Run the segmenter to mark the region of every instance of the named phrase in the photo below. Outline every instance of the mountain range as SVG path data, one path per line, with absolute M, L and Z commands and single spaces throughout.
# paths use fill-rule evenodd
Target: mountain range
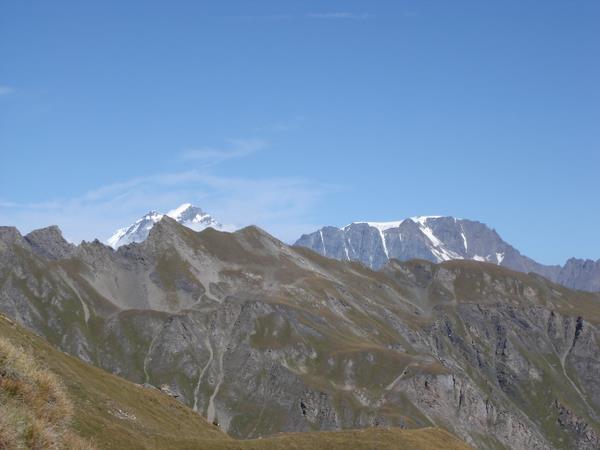
M 327 226 L 312 233 L 303 235 L 296 241 L 295 245 L 309 248 L 325 256 L 336 259 L 357 261 L 375 270 L 381 268 L 391 259 L 403 261 L 414 259 L 422 259 L 436 263 L 457 259 L 465 259 L 492 263 L 518 271 L 527 273 L 532 272 L 570 288 L 591 291 L 600 291 L 600 259 L 596 261 L 570 258 L 564 266 L 542 264 L 524 255 L 502 239 L 496 231 L 477 221 L 439 216 L 420 216 L 393 222 L 354 222 L 342 228 Z
M 14 227 L 0 227 L 0 311 L 61 350 L 137 384 L 161 388 L 235 438 L 267 437 L 282 432 L 301 432 L 380 427 L 422 428 L 435 426 L 447 430 L 474 447 L 484 449 L 595 449 L 600 447 L 600 294 L 571 290 L 538 275 L 511 270 L 501 263 L 513 256 L 499 244 L 486 254 L 475 240 L 477 225 L 469 233 L 465 228 L 465 254 L 494 258 L 487 262 L 452 258 L 439 264 L 419 258 L 404 262 L 391 258 L 375 271 L 360 262 L 330 259 L 302 246 L 288 246 L 254 225 L 229 234 L 209 227 L 198 233 L 166 215 L 152 226 L 146 239 L 114 249 L 96 240 L 75 246 L 64 240 L 57 226 L 23 235 Z M 441 242 L 450 242 L 440 227 L 427 219 L 411 221 L 432 242 L 428 232 Z M 392 241 L 393 227 L 381 230 L 388 257 L 399 244 Z M 457 242 L 448 247 L 434 246 L 441 256 L 459 255 Z M 403 231 L 412 224 L 397 225 Z
M 381 268 L 390 259 L 404 260 L 421 259 L 437 263 L 456 259 L 464 259 L 492 263 L 525 273 L 532 272 L 570 288 L 594 292 L 600 291 L 600 260 L 570 258 L 563 266 L 542 264 L 526 256 L 501 238 L 495 230 L 480 222 L 448 216 L 419 216 L 392 222 L 354 222 L 342 228 L 326 226 L 312 233 L 302 235 L 293 245 L 310 248 L 324 256 L 340 260 L 357 261 L 374 270 Z M 105 243 L 116 249 L 123 245 L 144 241 L 155 224 L 165 215 L 193 230 L 200 231 L 209 227 L 224 231 L 235 231 L 235 226 L 224 226 L 198 207 L 186 203 L 164 214 L 150 211 L 132 224 L 116 231 Z

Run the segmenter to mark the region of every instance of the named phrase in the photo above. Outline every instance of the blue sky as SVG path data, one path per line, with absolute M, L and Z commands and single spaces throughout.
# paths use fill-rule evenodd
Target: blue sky
M 324 224 L 343 225 L 355 220 L 387 221 L 415 215 L 452 215 L 484 221 L 524 253 L 546 263 L 561 263 L 570 256 L 600 259 L 600 183 L 600 3 L 596 1 L 360 1 L 90 2 L 0 0 L 0 221 L 26 230 L 57 222 L 71 240 L 106 238 L 116 228 L 127 224 L 152 208 L 163 212 L 187 200 L 206 209 L 222 222 L 240 225 L 257 223 L 287 242 Z

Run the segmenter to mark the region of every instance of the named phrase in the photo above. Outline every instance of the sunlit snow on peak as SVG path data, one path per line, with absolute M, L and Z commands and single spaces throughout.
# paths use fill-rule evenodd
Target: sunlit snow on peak
M 165 215 L 154 211 L 150 211 L 128 227 L 122 228 L 118 230 L 105 242 L 115 249 L 121 246 L 135 242 L 143 242 L 148 236 L 150 231 L 154 225 L 162 219 Z M 201 209 L 189 203 L 184 203 L 178 207 L 169 211 L 166 215 L 181 224 L 196 231 L 200 231 L 209 227 L 224 231 L 233 231 L 236 227 L 230 226 L 225 227 L 215 220 Z
M 421 225 L 425 225 L 426 221 L 430 219 L 438 219 L 444 216 L 437 216 L 431 215 L 429 216 L 415 216 L 410 218 L 412 221 Z
M 166 215 L 176 220 L 187 210 L 193 207 L 190 203 L 185 203 L 174 209 L 169 211 Z

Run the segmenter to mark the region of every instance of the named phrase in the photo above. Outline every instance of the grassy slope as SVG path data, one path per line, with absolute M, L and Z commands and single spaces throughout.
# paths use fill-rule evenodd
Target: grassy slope
M 73 432 L 70 425 L 73 413 L 72 404 L 60 380 L 44 367 L 39 365 L 29 353 L 23 352 L 21 347 L 15 346 L 8 340 L 0 337 L 0 449 L 36 448 L 51 450 L 66 448 L 73 450 L 92 450 L 92 446 Z
M 334 432 L 300 433 L 283 434 L 267 439 L 261 439 L 242 441 L 236 441 L 234 445 L 218 446 L 212 447 L 216 450 L 225 449 L 254 450 L 339 450 L 381 450 L 385 449 L 396 450 L 431 450 L 435 449 L 454 450 L 465 450 L 471 448 L 446 431 L 438 428 L 426 428 L 407 430 L 393 428 L 391 429 L 379 429 L 353 430 Z
M 154 390 L 143 388 L 69 356 L 55 349 L 38 337 L 0 315 L 0 336 L 31 353 L 41 367 L 48 367 L 63 383 L 74 406 L 72 430 L 80 436 L 91 439 L 98 448 L 114 449 L 159 448 L 188 449 L 238 449 L 242 450 L 283 449 L 402 449 L 466 449 L 470 448 L 444 430 L 432 428 L 414 430 L 384 429 L 319 433 L 283 434 L 267 439 L 237 441 L 232 439 L 185 406 L 164 394 Z M 3 404 L 0 413 L 10 406 Z
M 67 355 L 55 349 L 38 337 L 20 327 L 11 323 L 4 317 L 0 317 L 0 335 L 31 352 L 40 364 L 49 368 L 62 380 L 74 405 L 73 429 L 80 435 L 92 438 L 99 448 L 183 448 L 194 442 L 216 439 L 225 440 L 230 439 L 220 431 L 184 405 L 157 391 L 140 387 Z

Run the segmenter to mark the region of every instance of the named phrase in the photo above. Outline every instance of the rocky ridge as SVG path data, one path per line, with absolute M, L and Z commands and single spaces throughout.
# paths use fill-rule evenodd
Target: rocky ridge
M 526 273 L 533 272 L 569 288 L 595 292 L 600 291 L 600 260 L 596 261 L 571 259 L 563 266 L 541 264 L 524 255 L 502 239 L 496 231 L 477 221 L 439 216 L 421 216 L 394 222 L 355 222 L 342 228 L 328 226 L 309 234 L 302 235 L 294 245 L 310 248 L 324 256 L 336 259 L 357 261 L 375 270 L 380 269 L 391 259 L 406 261 L 412 259 L 422 259 L 438 263 L 449 260 L 462 259 L 493 263 L 514 270 Z
M 152 228 L 146 241 L 123 246 L 116 251 L 96 241 L 75 247 L 61 258 L 54 249 L 58 242 L 33 245 L 14 228 L 0 227 L 0 310 L 44 337 L 59 348 L 137 383 L 161 386 L 235 437 L 259 437 L 283 431 L 303 431 L 385 426 L 416 428 L 436 425 L 447 429 L 477 448 L 543 449 L 548 448 L 597 448 L 600 418 L 600 381 L 595 377 L 600 367 L 600 295 L 568 290 L 539 276 L 528 275 L 483 262 L 459 260 L 436 264 L 423 260 L 404 262 L 390 260 L 377 273 L 357 263 L 335 261 L 304 248 L 287 246 L 254 226 L 229 234 L 210 229 L 198 233 L 165 216 Z

